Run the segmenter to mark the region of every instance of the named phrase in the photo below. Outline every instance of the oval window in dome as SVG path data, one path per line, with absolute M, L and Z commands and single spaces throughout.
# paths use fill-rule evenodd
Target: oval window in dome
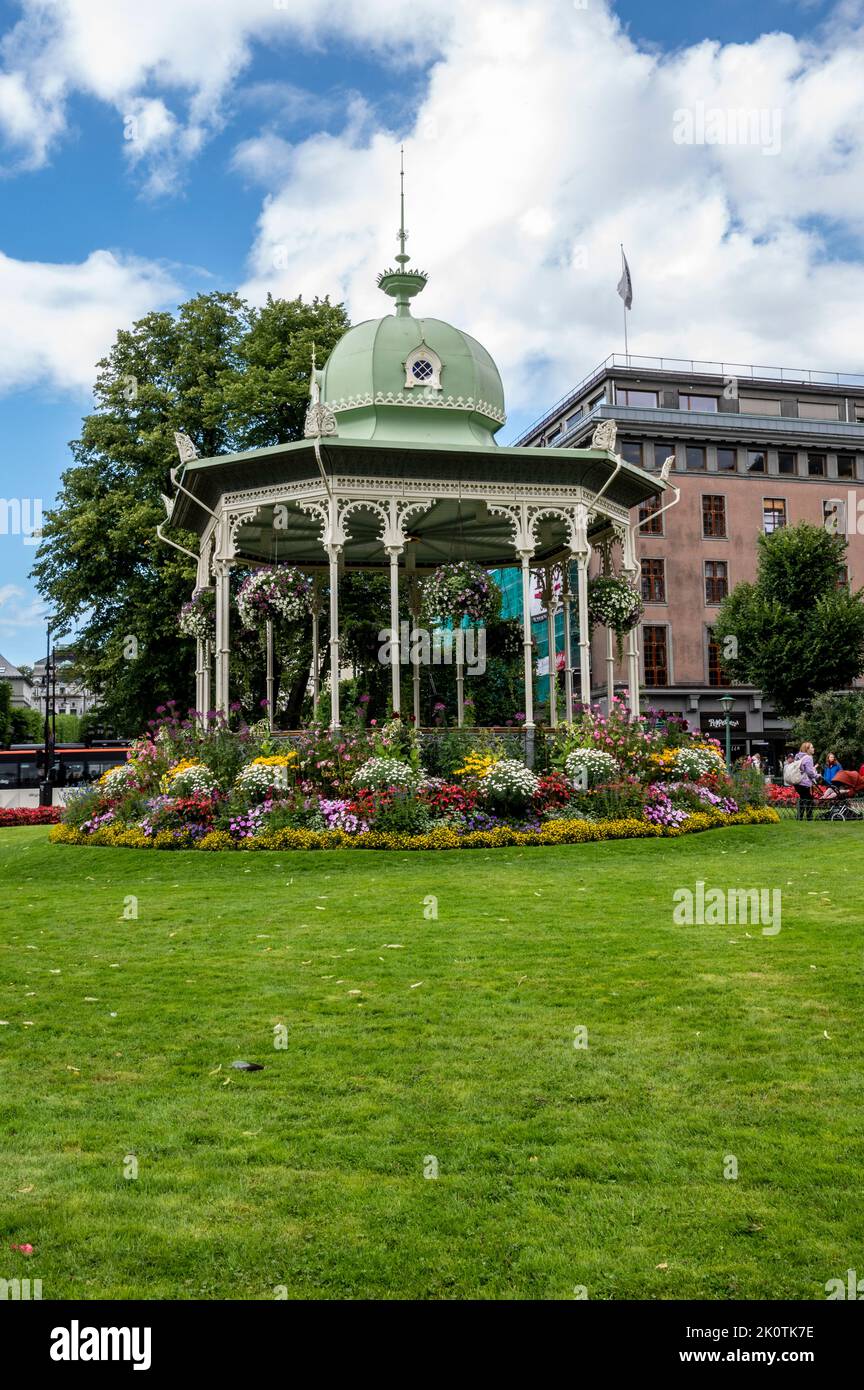
M 410 388 L 419 386 L 434 390 L 441 390 L 441 374 L 443 365 L 437 353 L 426 344 L 422 343 L 411 351 L 404 363 L 405 371 L 405 386 Z

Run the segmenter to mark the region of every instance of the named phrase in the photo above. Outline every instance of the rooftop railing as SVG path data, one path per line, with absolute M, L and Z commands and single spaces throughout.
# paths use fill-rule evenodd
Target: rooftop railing
M 617 353 L 612 353 L 529 427 L 515 443 L 522 445 L 576 401 L 595 383 L 599 382 L 617 368 L 628 370 L 699 376 L 716 376 L 726 381 L 742 379 L 791 385 L 849 388 L 864 395 L 864 374 L 728 362 L 699 359 L 685 359 Z

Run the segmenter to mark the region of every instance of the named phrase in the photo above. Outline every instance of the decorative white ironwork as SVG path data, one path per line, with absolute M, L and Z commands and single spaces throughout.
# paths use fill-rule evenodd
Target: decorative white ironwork
M 617 433 L 617 425 L 614 419 L 606 419 L 597 425 L 593 433 L 590 447 L 593 449 L 604 450 L 614 454 L 615 450 Z
M 406 394 L 404 388 L 398 392 L 370 392 L 329 401 L 324 404 L 336 413 L 376 405 L 386 406 L 390 405 L 457 410 L 475 411 L 501 424 L 506 424 L 506 414 L 493 404 L 480 398 L 476 399 L 472 396 L 434 396 Z
M 196 460 L 199 456 L 198 450 L 191 438 L 186 433 L 180 432 L 174 432 L 174 440 L 179 456 L 181 464 L 185 464 Z
M 324 436 L 332 436 L 337 434 L 337 423 L 332 408 L 320 402 L 313 402 L 307 409 L 304 426 L 304 438 L 316 438 Z

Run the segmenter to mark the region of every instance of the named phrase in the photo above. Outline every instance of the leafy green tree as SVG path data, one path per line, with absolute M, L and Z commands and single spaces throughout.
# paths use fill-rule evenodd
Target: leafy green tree
M 856 771 L 864 761 L 864 691 L 828 691 L 818 695 L 810 707 L 794 721 L 792 733 L 796 741 L 812 740 L 819 759 L 823 761 L 827 752 L 833 752 L 845 769 Z
M 177 631 L 176 615 L 194 585 L 193 561 L 159 542 L 154 529 L 165 516 L 159 493 L 170 491 L 170 468 L 177 462 L 173 431 L 187 432 L 203 457 L 301 438 L 314 340 L 321 361 L 349 325 L 343 308 L 322 300 L 269 300 L 262 308 L 252 308 L 235 294 L 219 292 L 195 297 L 173 314 L 155 311 L 119 333 L 107 357 L 98 364 L 94 411 L 84 418 L 79 438 L 71 443 L 72 464 L 64 473 L 56 506 L 47 513 L 34 572 L 40 592 L 52 602 L 57 624 L 76 628 L 76 660 L 81 676 L 100 698 L 100 719 L 118 734 L 139 732 L 157 705 L 174 696 L 183 707 L 194 689 L 194 646 Z M 180 534 L 172 538 L 194 550 L 195 536 Z
M 843 537 L 806 522 L 759 537 L 758 572 L 756 582 L 737 585 L 721 605 L 714 627 L 724 669 L 733 680 L 760 688 L 781 714 L 792 715 L 806 708 L 817 693 L 849 685 L 864 671 L 864 592 L 837 587 L 847 545 Z
M 0 681 L 0 746 L 7 746 L 10 741 L 12 726 L 12 687 L 9 681 Z
M 10 743 L 40 742 L 43 738 L 44 722 L 44 713 L 37 709 L 18 706 L 11 709 Z

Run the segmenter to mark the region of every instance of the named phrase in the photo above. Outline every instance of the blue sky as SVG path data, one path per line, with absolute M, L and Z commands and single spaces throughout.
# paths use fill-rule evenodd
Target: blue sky
M 391 256 L 396 214 L 396 147 L 403 138 L 408 149 L 410 250 L 433 277 L 423 299 L 426 312 L 454 319 L 485 342 L 501 365 L 511 411 L 504 442 L 620 342 L 620 302 L 614 297 L 618 240 L 627 243 L 636 291 L 632 324 L 635 350 L 717 356 L 864 369 L 857 327 L 842 316 L 862 287 L 860 101 L 846 57 L 862 65 L 860 5 L 732 0 L 685 4 L 553 0 L 478 0 L 469 18 L 454 0 L 421 14 L 409 47 L 398 12 L 378 1 L 151 0 L 147 8 L 130 0 L 0 0 L 0 303 L 8 338 L 0 356 L 1 496 L 52 500 L 87 401 L 94 361 L 117 330 L 145 311 L 203 290 L 241 287 L 246 294 L 320 292 L 346 299 L 355 318 L 378 312 L 373 272 Z M 668 134 L 671 110 L 703 101 L 753 105 L 784 112 L 784 149 L 778 158 L 740 149 L 678 150 Z M 27 574 L 35 552 L 17 536 L 0 535 L 0 653 L 31 662 L 44 646 L 40 609 Z M 138 119 L 139 142 L 123 139 L 129 116 Z

